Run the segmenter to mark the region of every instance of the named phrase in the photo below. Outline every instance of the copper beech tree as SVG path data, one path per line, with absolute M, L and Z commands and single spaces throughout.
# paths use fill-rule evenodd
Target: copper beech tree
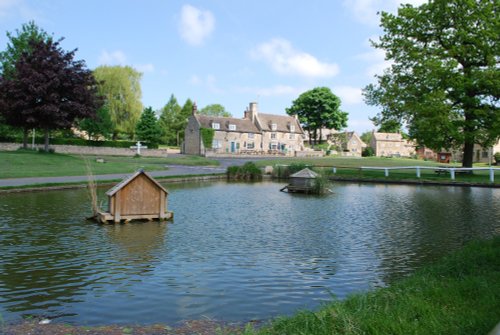
M 45 150 L 48 151 L 50 130 L 69 129 L 78 119 L 94 117 L 97 109 L 103 104 L 96 94 L 96 83 L 92 74 L 86 67 L 83 60 L 74 60 L 75 50 L 68 52 L 64 51 L 59 45 L 60 41 L 50 40 L 30 40 L 30 52 L 24 52 L 15 63 L 15 69 L 10 76 L 0 78 L 0 111 L 6 124 L 26 130 L 34 128 L 42 129 L 45 134 Z

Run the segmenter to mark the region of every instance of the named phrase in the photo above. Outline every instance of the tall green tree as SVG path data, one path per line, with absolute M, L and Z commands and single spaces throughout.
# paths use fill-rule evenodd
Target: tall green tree
M 463 148 L 463 167 L 471 167 L 473 162 L 473 147 L 475 142 L 488 147 L 500 137 L 500 113 L 499 109 L 500 87 L 500 45 L 499 40 L 500 24 L 498 0 L 431 0 L 418 7 L 404 5 L 399 8 L 397 15 L 383 12 L 381 18 L 381 27 L 385 30 L 379 42 L 373 42 L 374 47 L 385 50 L 387 59 L 392 61 L 391 67 L 382 74 L 377 76 L 378 84 L 366 86 L 364 93 L 368 104 L 383 107 L 379 117 L 383 121 L 391 120 L 407 123 L 410 136 L 420 144 L 438 150 L 444 148 Z
M 3 77 L 12 77 L 15 70 L 15 65 L 23 53 L 30 53 L 31 51 L 30 43 L 34 41 L 48 41 L 53 38 L 41 28 L 36 25 L 34 21 L 30 21 L 30 22 L 23 24 L 20 30 L 16 28 L 15 34 L 8 32 L 6 33 L 8 40 L 6 49 L 0 53 L 0 71 Z
M 162 134 L 162 130 L 159 124 L 154 111 L 151 107 L 144 108 L 144 110 L 137 124 L 135 134 L 138 140 L 147 142 L 153 145 L 158 145 L 161 139 Z
M 58 129 L 69 129 L 79 118 L 92 117 L 100 106 L 101 102 L 97 95 L 96 83 L 90 70 L 86 68 L 84 61 L 73 60 L 76 50 L 67 53 L 60 47 L 58 42 L 38 40 L 32 40 L 29 46 L 31 52 L 24 52 L 15 64 L 15 69 L 10 77 L 0 77 L 0 111 L 7 124 L 24 129 L 27 134 L 27 129 L 40 128 L 45 132 L 45 150 L 48 151 L 49 139 L 49 132 Z
M 166 105 L 161 109 L 159 123 L 163 133 L 162 142 L 168 145 L 178 145 L 179 132 L 181 129 L 179 126 L 180 117 L 182 109 L 173 93 L 170 98 Z
M 105 100 L 113 126 L 113 139 L 117 138 L 119 134 L 125 134 L 132 139 L 139 118 L 143 109 L 141 98 L 142 94 L 141 89 L 140 82 L 142 74 L 129 66 L 101 66 L 96 68 L 93 72 L 98 84 L 98 92 Z
M 187 125 L 189 117 L 192 114 L 193 110 L 194 102 L 190 99 L 188 98 L 183 105 L 178 119 L 177 127 L 178 129 L 177 134 L 177 145 L 179 146 L 181 141 L 184 139 L 185 129 Z
M 318 136 L 319 135 L 321 141 L 321 129 L 323 128 L 340 130 L 347 126 L 348 113 L 344 112 L 340 110 L 341 100 L 326 87 L 318 87 L 303 93 L 296 99 L 292 102 L 292 106 L 286 109 L 287 114 L 292 115 L 297 115 L 304 130 L 309 132 L 309 138 L 313 140 L 316 145 Z
M 198 111 L 199 114 L 212 116 L 223 117 L 232 117 L 231 113 L 228 112 L 223 105 L 219 104 L 210 104 Z
M 97 110 L 95 117 L 84 118 L 78 122 L 78 126 L 81 130 L 85 131 L 88 135 L 89 140 L 98 140 L 99 137 L 108 138 L 111 133 L 112 135 L 113 128 L 113 124 L 111 120 L 107 106 L 103 105 L 102 107 Z

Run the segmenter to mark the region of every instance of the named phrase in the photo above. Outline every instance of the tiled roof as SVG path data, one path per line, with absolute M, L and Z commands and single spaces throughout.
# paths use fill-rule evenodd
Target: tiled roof
M 219 117 L 196 114 L 195 116 L 198 121 L 203 128 L 212 128 L 212 123 L 219 123 L 220 127 L 219 130 L 224 131 L 244 132 L 249 133 L 260 133 L 257 127 L 253 124 L 251 120 L 247 119 L 241 119 L 229 117 Z M 236 126 L 236 130 L 230 130 L 228 126 L 231 124 Z
M 264 131 L 290 132 L 290 125 L 294 125 L 295 127 L 294 133 L 302 134 L 303 131 L 298 122 L 294 117 L 290 116 L 281 115 L 267 114 L 259 113 L 257 116 L 259 120 L 260 124 Z M 272 130 L 271 126 L 273 123 L 276 124 L 276 130 Z
M 318 175 L 317 173 L 307 168 L 305 168 L 289 176 L 292 178 L 302 178 L 313 179 L 317 177 Z

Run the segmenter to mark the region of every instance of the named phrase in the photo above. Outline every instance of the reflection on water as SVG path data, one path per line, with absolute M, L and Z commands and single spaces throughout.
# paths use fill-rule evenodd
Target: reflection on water
M 76 190 L 0 195 L 0 314 L 11 321 L 25 314 L 36 314 L 82 324 L 166 322 L 207 317 L 228 320 L 245 320 L 288 314 L 300 308 L 314 308 L 333 294 L 341 298 L 352 292 L 386 285 L 471 240 L 500 234 L 500 190 L 473 188 L 346 184 L 336 184 L 332 196 L 314 197 L 278 192 L 282 184 L 268 183 L 246 184 L 205 183 L 169 185 L 169 208 L 175 212 L 174 223 L 147 222 L 116 225 L 99 225 L 85 219 L 90 213 L 90 202 L 84 190 Z M 104 190 L 100 190 L 100 199 L 104 198 Z

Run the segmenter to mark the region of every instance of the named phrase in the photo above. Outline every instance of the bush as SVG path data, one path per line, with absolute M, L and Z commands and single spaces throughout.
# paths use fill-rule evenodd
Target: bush
M 500 165 L 500 152 L 496 152 L 494 155 L 494 160 L 495 158 L 496 165 Z
M 370 157 L 375 155 L 375 153 L 372 147 L 367 146 L 367 147 L 364 148 L 362 152 L 362 157 Z
M 260 169 L 252 162 L 247 162 L 242 166 L 232 166 L 228 167 L 227 172 L 228 179 L 233 180 L 262 180 L 262 173 Z
M 292 164 L 285 166 L 281 165 L 277 165 L 273 168 L 273 172 L 272 176 L 276 178 L 285 179 L 289 178 L 290 176 L 291 175 L 307 167 L 308 167 L 308 165 L 303 163 L 292 163 Z

